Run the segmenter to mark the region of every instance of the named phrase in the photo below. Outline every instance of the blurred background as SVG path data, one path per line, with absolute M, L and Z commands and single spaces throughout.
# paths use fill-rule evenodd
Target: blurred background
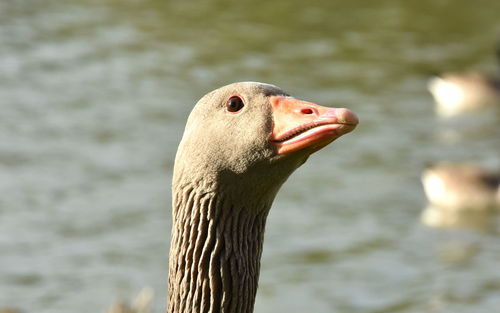
M 0 3 L 0 306 L 13 306 L 26 313 L 102 312 L 118 298 L 130 299 L 147 285 L 155 290 L 154 312 L 163 312 L 165 306 L 170 223 L 170 181 L 176 148 L 191 108 L 202 95 L 224 84 L 245 80 L 277 84 L 297 98 L 335 107 L 348 107 L 357 113 L 361 122 L 356 130 L 310 158 L 283 186 L 268 219 L 256 313 L 343 312 L 437 312 L 495 313 L 500 306 L 500 245 L 497 216 L 492 216 L 476 227 L 440 227 L 439 222 L 425 226 L 420 217 L 427 202 L 419 177 L 427 162 L 449 161 L 471 162 L 496 171 L 500 168 L 499 114 L 474 114 L 458 120 L 437 116 L 426 82 L 433 73 L 471 70 L 493 75 L 497 72 L 494 46 L 500 31 L 500 2 L 495 0 L 349 1 L 313 1 L 119 0 L 13 0 Z

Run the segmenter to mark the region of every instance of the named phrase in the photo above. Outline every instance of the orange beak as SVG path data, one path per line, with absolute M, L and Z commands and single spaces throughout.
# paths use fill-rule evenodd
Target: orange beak
M 358 117 L 351 111 L 344 108 L 333 108 L 325 107 L 309 102 L 299 100 L 291 97 L 279 96 L 271 96 L 270 100 L 273 110 L 273 118 L 274 124 L 272 133 L 269 139 L 275 146 L 278 155 L 286 155 L 304 149 L 310 149 L 312 153 L 319 150 L 341 136 L 352 131 L 358 123 Z

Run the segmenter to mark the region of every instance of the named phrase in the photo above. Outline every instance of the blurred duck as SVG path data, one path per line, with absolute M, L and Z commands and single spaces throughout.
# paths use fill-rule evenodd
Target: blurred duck
M 425 193 L 431 206 L 450 211 L 491 211 L 496 208 L 500 210 L 500 174 L 491 172 L 469 164 L 453 163 L 441 163 L 427 167 L 422 174 L 422 181 Z
M 435 100 L 437 113 L 443 116 L 451 116 L 487 107 L 500 105 L 500 80 L 495 78 L 486 77 L 478 73 L 448 73 L 431 78 L 428 83 L 428 88 Z
M 500 106 L 500 38 L 496 48 L 496 55 L 499 73 L 497 77 L 491 77 L 472 72 L 460 73 L 444 73 L 441 75 L 433 77 L 428 81 L 428 89 L 434 98 L 436 103 L 436 110 L 439 115 L 446 116 L 451 116 L 487 107 Z

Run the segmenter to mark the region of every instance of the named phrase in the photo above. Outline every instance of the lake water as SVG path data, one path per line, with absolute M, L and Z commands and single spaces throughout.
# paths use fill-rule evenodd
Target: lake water
M 298 98 L 324 105 L 352 108 L 362 121 L 356 130 L 310 158 L 284 185 L 273 206 L 268 221 L 256 313 L 288 312 L 457 313 L 496 313 L 500 305 L 500 242 L 497 224 L 476 228 L 431 228 L 419 222 L 426 200 L 418 177 L 427 162 L 446 160 L 474 162 L 495 169 L 500 169 L 499 116 L 473 117 L 455 123 L 436 117 L 425 83 L 430 74 L 444 70 L 475 70 L 495 74 L 494 43 L 500 31 L 499 0 L 349 1 L 270 1 L 236 2 L 224 1 L 8 0 L 0 4 L 0 305 L 38 313 L 101 312 L 117 298 L 130 299 L 147 285 L 156 291 L 154 310 L 162 313 L 166 299 L 167 259 L 170 230 L 170 184 L 174 155 L 188 114 L 195 102 L 205 93 L 233 81 L 250 80 L 276 84 Z

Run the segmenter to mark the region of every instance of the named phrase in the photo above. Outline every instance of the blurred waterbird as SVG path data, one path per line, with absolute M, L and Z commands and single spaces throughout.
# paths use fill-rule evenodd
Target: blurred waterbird
M 435 207 L 450 211 L 486 211 L 500 208 L 500 174 L 495 172 L 489 171 L 474 165 L 461 163 L 440 163 L 426 167 L 422 174 L 422 182 L 425 192 L 430 204 Z
M 497 76 L 489 76 L 475 72 L 467 72 L 463 73 L 457 72 L 444 73 L 440 75 L 430 78 L 428 82 L 428 89 L 434 98 L 436 105 L 436 111 L 439 115 L 448 117 L 463 113 L 470 112 L 489 107 L 500 107 L 500 39 L 496 49 L 496 55 L 498 66 L 498 71 Z

